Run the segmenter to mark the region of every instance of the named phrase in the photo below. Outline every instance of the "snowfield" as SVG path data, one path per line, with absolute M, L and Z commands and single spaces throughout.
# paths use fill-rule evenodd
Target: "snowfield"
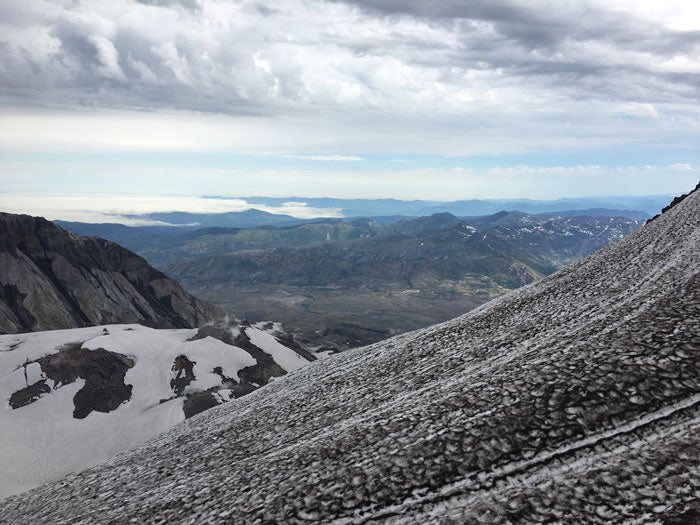
M 222 388 L 222 376 L 238 379 L 240 370 L 256 365 L 257 361 L 249 352 L 210 336 L 192 340 L 198 333 L 197 329 L 156 330 L 136 324 L 115 325 L 0 336 L 0 398 L 5 406 L 0 411 L 0 497 L 26 490 L 96 464 L 123 451 L 136 447 L 185 419 L 183 405 L 188 395 L 213 389 L 219 403 L 229 401 L 231 389 Z M 86 385 L 83 377 L 65 385 L 46 376 L 36 359 L 56 353 L 69 343 L 79 343 L 83 349 L 94 350 L 101 348 L 124 356 L 134 363 L 125 373 L 123 384 L 132 386 L 130 399 L 121 403 L 113 410 L 105 413 L 93 410 L 83 419 L 74 418 L 74 396 Z M 256 328 L 232 328 L 234 334 L 244 330 L 258 348 L 272 356 L 286 372 L 294 370 L 309 362 L 279 343 L 274 336 Z M 50 390 L 33 401 L 13 409 L 8 402 L 13 394 L 44 379 Z M 193 365 L 193 378 L 184 388 L 181 396 L 175 395 L 171 381 L 177 378 L 179 372 L 172 367 L 179 356 L 185 356 Z M 218 366 L 220 374 L 213 373 Z
M 0 502 L 0 522 L 5 523 L 401 523 L 696 523 L 700 518 L 700 192 L 695 192 L 638 232 L 553 275 L 489 303 L 455 320 L 312 363 L 249 395 L 197 415 L 138 448 L 85 471 Z
M 252 343 L 260 348 L 264 348 L 266 353 L 271 354 L 277 363 L 288 372 L 290 372 L 308 364 L 308 361 L 294 351 L 282 344 L 271 334 L 261 330 L 250 330 L 249 336 Z

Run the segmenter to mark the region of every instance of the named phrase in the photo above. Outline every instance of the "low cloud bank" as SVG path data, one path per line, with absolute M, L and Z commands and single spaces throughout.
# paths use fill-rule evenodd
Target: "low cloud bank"
M 275 214 L 281 214 L 303 219 L 321 217 L 342 217 L 342 211 L 338 208 L 317 208 L 308 206 L 305 202 L 291 201 L 278 206 L 251 204 L 241 198 L 168 196 L 61 194 L 42 195 L 36 194 L 0 194 L 0 210 L 12 213 L 21 213 L 44 217 L 50 220 L 59 220 L 96 223 L 117 223 L 133 226 L 170 226 L 167 222 L 151 220 L 144 216 L 151 213 L 176 212 L 184 212 L 200 214 L 213 213 L 242 212 L 253 209 Z

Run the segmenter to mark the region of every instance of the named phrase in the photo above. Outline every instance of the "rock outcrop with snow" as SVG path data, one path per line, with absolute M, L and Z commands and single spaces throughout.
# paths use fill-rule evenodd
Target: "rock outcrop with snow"
M 700 520 L 700 192 L 695 192 L 638 232 L 553 275 L 489 303 L 457 319 L 309 365 L 248 396 L 198 415 L 140 448 L 97 467 L 1 502 L 0 521 L 36 523 L 138 522 L 143 523 L 363 523 L 373 521 L 396 523 L 691 523 Z
M 221 324 L 194 329 L 157 330 L 138 325 L 115 325 L 0 336 L 0 398 L 5 406 L 0 415 L 0 497 L 26 490 L 96 464 L 118 453 L 134 448 L 185 419 L 210 408 L 243 396 L 308 363 L 307 355 L 280 344 L 277 331 L 260 326 Z

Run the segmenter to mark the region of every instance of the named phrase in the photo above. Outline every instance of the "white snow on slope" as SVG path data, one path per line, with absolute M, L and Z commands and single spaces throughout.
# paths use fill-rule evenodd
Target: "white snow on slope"
M 292 350 L 283 345 L 273 336 L 269 333 L 255 329 L 247 329 L 246 333 L 249 337 L 252 343 L 262 349 L 267 353 L 271 355 L 274 359 L 285 371 L 290 372 L 308 364 L 308 361 Z
M 0 336 L 0 437 L 0 498 L 20 492 L 96 464 L 119 453 L 138 446 L 184 419 L 183 397 L 174 398 L 170 382 L 174 375 L 172 367 L 177 356 L 184 355 L 195 364 L 193 370 L 196 379 L 186 387 L 185 394 L 221 385 L 221 377 L 211 372 L 219 365 L 225 376 L 236 378 L 239 370 L 257 363 L 247 351 L 210 337 L 187 342 L 197 333 L 196 329 L 155 330 L 137 324 L 127 325 L 115 325 Z M 109 414 L 93 411 L 84 419 L 73 419 L 73 396 L 86 384 L 83 379 L 55 388 L 53 380 L 46 380 L 52 391 L 33 402 L 14 410 L 7 402 L 13 393 L 44 378 L 39 363 L 33 363 L 26 367 L 27 377 L 25 381 L 25 363 L 56 352 L 62 345 L 73 342 L 84 342 L 83 348 L 93 350 L 100 348 L 127 356 L 136 363 L 126 373 L 124 384 L 133 385 L 131 398 Z M 294 361 L 274 337 L 249 327 L 247 333 L 258 347 L 275 358 L 281 356 L 280 366 L 290 372 L 307 362 L 301 357 Z

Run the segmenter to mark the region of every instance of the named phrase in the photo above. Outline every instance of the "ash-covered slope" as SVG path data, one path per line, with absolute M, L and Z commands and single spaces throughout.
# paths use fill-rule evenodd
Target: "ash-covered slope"
M 116 244 L 94 237 L 84 237 L 71 233 L 40 217 L 0 213 L 0 333 L 10 333 L 90 326 L 99 324 L 145 322 L 150 325 L 161 327 L 192 328 L 221 315 L 218 309 L 190 295 L 176 282 L 150 266 L 145 260 Z
M 156 330 L 139 325 L 113 325 L 0 336 L 0 398 L 5 406 L 0 412 L 0 498 L 29 489 L 99 463 L 116 454 L 140 445 L 179 422 L 212 407 L 246 395 L 276 378 L 307 364 L 307 356 L 283 345 L 274 324 L 253 326 L 220 323 L 195 329 Z
M 700 520 L 700 194 L 696 192 L 642 230 L 545 279 L 489 303 L 457 319 L 309 365 L 251 395 L 192 418 L 143 447 L 82 473 L 1 503 L 0 518 L 6 522 L 58 523 L 129 522 L 325 522 L 348 523 L 381 520 L 408 523 L 445 522 L 686 523 Z

